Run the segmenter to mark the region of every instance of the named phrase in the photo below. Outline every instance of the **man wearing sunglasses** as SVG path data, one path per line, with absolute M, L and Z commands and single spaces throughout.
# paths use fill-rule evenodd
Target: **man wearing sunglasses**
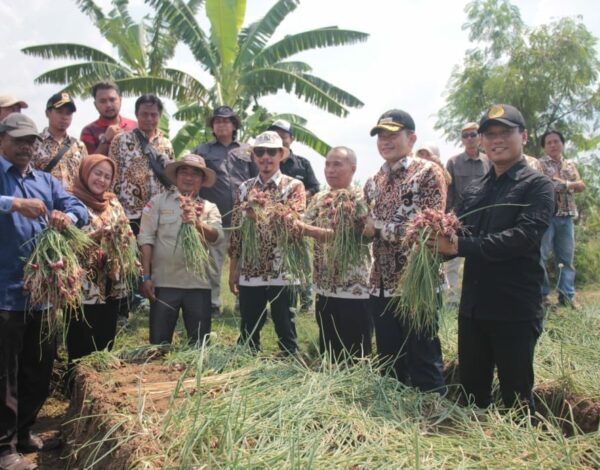
M 479 150 L 480 140 L 478 133 L 478 122 L 468 122 L 461 128 L 461 141 L 464 147 L 463 152 L 450 158 L 446 165 L 447 170 L 451 177 L 451 182 L 448 188 L 446 212 L 455 211 L 465 189 L 476 179 L 487 173 L 490 168 L 490 162 L 486 155 Z M 457 308 L 460 297 L 459 285 L 460 271 L 462 264 L 462 258 L 455 258 L 445 263 L 445 272 L 448 288 L 446 303 L 451 308 Z
M 257 221 L 256 241 L 259 253 L 258 258 L 247 262 L 242 256 L 244 244 L 250 240 L 242 238 L 241 230 L 236 230 L 232 233 L 229 251 L 230 261 L 229 285 L 232 293 L 239 296 L 241 320 L 240 343 L 248 345 L 253 352 L 260 351 L 260 332 L 266 320 L 267 304 L 270 304 L 271 315 L 278 338 L 279 346 L 283 355 L 294 355 L 297 351 L 297 338 L 293 312 L 291 308 L 293 299 L 292 284 L 296 283 L 282 267 L 281 248 L 268 219 L 262 223 Z M 282 203 L 293 213 L 300 214 L 304 212 L 306 200 L 304 187 L 301 181 L 283 174 L 280 170 L 281 162 L 287 157 L 289 150 L 285 148 L 279 135 L 273 131 L 267 131 L 256 137 L 253 149 L 253 157 L 259 172 L 257 177 L 249 179 L 240 185 L 233 211 L 232 226 L 237 227 L 242 225 L 244 218 L 252 218 L 256 221 L 256 214 L 252 208 L 245 207 L 250 199 L 258 196 L 269 203 Z

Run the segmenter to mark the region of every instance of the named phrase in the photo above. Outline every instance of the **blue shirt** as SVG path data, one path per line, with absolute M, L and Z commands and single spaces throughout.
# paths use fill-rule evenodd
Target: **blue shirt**
M 59 210 L 68 214 L 79 228 L 88 223 L 88 210 L 81 201 L 65 191 L 61 183 L 48 173 L 31 169 L 23 177 L 17 167 L 0 155 L 0 310 L 11 311 L 23 311 L 28 308 L 27 303 L 28 296 L 23 290 L 23 272 L 24 260 L 28 259 L 32 251 L 33 246 L 32 239 L 46 227 L 45 218 L 29 219 L 16 212 L 10 212 L 14 198 L 36 198 L 42 200 L 45 204 L 49 213 L 53 210 Z

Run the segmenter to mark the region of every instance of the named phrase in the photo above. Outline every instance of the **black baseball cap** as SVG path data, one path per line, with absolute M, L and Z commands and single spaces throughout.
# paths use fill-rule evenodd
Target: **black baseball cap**
M 495 104 L 489 108 L 479 122 L 478 132 L 481 133 L 485 131 L 490 124 L 498 123 L 513 128 L 517 127 L 525 129 L 526 126 L 525 121 L 520 111 L 512 105 L 504 104 Z
M 51 96 L 47 102 L 46 109 L 58 109 L 64 107 L 68 107 L 72 112 L 76 112 L 76 107 L 69 93 L 65 92 L 60 92 L 62 93 L 57 93 Z
M 397 109 L 392 109 L 381 115 L 376 126 L 371 129 L 370 134 L 372 136 L 378 134 L 380 130 L 385 130 L 395 132 L 404 129 L 415 131 L 415 124 L 413 118 L 405 111 Z

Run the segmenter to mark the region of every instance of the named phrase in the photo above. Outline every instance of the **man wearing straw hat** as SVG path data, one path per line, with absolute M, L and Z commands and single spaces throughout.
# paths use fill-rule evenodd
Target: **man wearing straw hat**
M 222 239 L 221 216 L 216 205 L 199 197 L 199 191 L 204 187 L 214 186 L 216 179 L 216 173 L 207 167 L 203 157 L 189 153 L 177 161 L 167 164 L 165 174 L 177 187 L 157 195 L 148 202 L 143 210 L 138 241 L 141 248 L 143 273 L 140 292 L 151 301 L 150 316 L 150 343 L 155 344 L 171 343 L 180 308 L 183 310 L 183 317 L 190 345 L 201 343 L 211 330 L 211 318 L 210 311 L 211 287 L 208 277 L 203 278 L 191 271 L 179 235 L 182 224 L 188 223 L 193 225 L 208 245 L 214 245 Z
M 49 450 L 61 444 L 56 439 L 45 442 L 30 431 L 37 415 L 48 395 L 53 363 L 55 355 L 55 341 L 42 333 L 48 306 L 30 305 L 28 296 L 24 291 L 23 271 L 24 259 L 29 259 L 33 249 L 32 239 L 45 228 L 44 217 L 48 217 L 48 226 L 61 230 L 73 222 L 82 227 L 88 222 L 88 211 L 80 201 L 65 191 L 60 182 L 46 173 L 31 168 L 34 141 L 40 138 L 34 123 L 30 118 L 19 113 L 12 113 L 0 122 L 0 247 L 0 353 L 0 468 L 29 469 L 37 467 L 25 462 L 17 451 L 30 452 Z
M 17 98 L 11 95 L 0 95 L 0 120 L 3 120 L 7 116 L 12 113 L 20 113 L 23 108 L 28 108 L 28 104 L 24 101 Z
M 244 244 L 250 241 L 242 238 L 240 229 L 232 233 L 229 251 L 230 259 L 230 270 L 229 283 L 231 291 L 239 297 L 241 320 L 241 331 L 239 342 L 247 345 L 255 352 L 260 349 L 260 332 L 266 320 L 266 307 L 270 304 L 271 315 L 279 341 L 279 346 L 283 355 L 294 355 L 297 351 L 297 338 L 292 307 L 293 297 L 292 286 L 297 283 L 282 266 L 282 255 L 278 240 L 273 233 L 273 227 L 269 224 L 266 230 L 261 226 L 257 231 L 257 241 L 260 253 L 258 259 L 246 262 L 242 256 Z M 284 147 L 278 134 L 272 131 L 267 131 L 256 137 L 252 151 L 254 160 L 259 170 L 259 175 L 244 182 L 239 189 L 234 208 L 232 223 L 232 227 L 240 227 L 244 218 L 255 217 L 255 211 L 242 209 L 242 204 L 248 202 L 250 196 L 255 191 L 271 203 L 280 203 L 288 207 L 291 213 L 300 214 L 304 212 L 306 200 L 304 187 L 301 181 L 280 173 L 280 165 L 290 150 Z
M 492 387 L 494 369 L 497 368 L 501 394 L 505 406 L 523 405 L 533 414 L 535 410 L 532 392 L 534 381 L 533 363 L 535 346 L 542 330 L 543 314 L 541 289 L 543 277 L 543 268 L 540 262 L 540 247 L 543 234 L 549 225 L 554 207 L 554 189 L 551 180 L 530 167 L 523 156 L 523 147 L 528 138 L 524 119 L 518 108 L 505 104 L 490 106 L 480 121 L 478 130 L 486 153 L 492 164 L 491 170 L 467 188 L 457 209 L 458 216 L 463 214 L 464 233 L 454 239 L 440 236 L 428 244 L 444 255 L 465 257 L 465 265 L 458 323 L 458 349 L 460 380 L 468 399 L 480 407 L 487 407 L 493 402 Z

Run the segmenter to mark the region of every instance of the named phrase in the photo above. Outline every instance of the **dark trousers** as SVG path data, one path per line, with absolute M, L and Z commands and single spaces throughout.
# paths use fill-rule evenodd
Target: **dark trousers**
M 75 360 L 88 355 L 95 351 L 100 351 L 106 349 L 111 350 L 112 349 L 116 331 L 117 317 L 119 309 L 119 300 L 110 300 L 103 304 L 96 304 L 84 305 L 83 309 L 83 313 L 70 314 L 66 338 L 66 342 L 69 364 Z
M 459 370 L 461 383 L 469 400 L 474 400 L 478 407 L 488 407 L 492 402 L 492 385 L 494 368 L 497 367 L 501 393 L 504 404 L 509 407 L 518 402 L 528 405 L 531 412 L 535 412 L 532 392 L 534 381 L 533 363 L 535 346 L 542 329 L 542 320 L 518 322 L 487 320 L 481 320 L 459 316 L 458 345 Z
M 294 296 L 291 288 L 286 286 L 239 286 L 239 297 L 241 320 L 241 327 L 239 343 L 248 344 L 251 349 L 256 352 L 260 350 L 260 332 L 266 321 L 267 315 L 267 304 L 270 304 L 271 315 L 278 338 L 278 344 L 281 351 L 288 354 L 295 354 L 297 350 L 297 335 L 292 307 Z
M 188 289 L 161 287 L 155 287 L 155 294 L 158 300 L 151 303 L 150 311 L 150 344 L 171 344 L 180 309 L 182 310 L 184 323 L 188 337 L 189 345 L 201 344 L 211 331 L 211 289 Z
M 47 313 L 35 312 L 0 311 L 0 454 L 16 452 L 16 445 L 19 436 L 25 436 L 34 423 L 38 413 L 48 396 L 54 358 L 56 351 L 55 338 L 48 338 L 45 332 L 42 332 L 43 318 Z
M 368 301 L 364 299 L 350 299 L 338 298 L 316 295 L 316 319 L 320 330 L 319 341 L 319 349 L 322 355 L 329 350 L 334 360 L 340 358 L 344 353 L 356 357 L 363 357 L 371 353 L 370 319 L 368 309 Z
M 434 391 L 444 394 L 446 391 L 443 374 L 443 361 L 440 341 L 438 335 L 418 335 L 400 318 L 397 313 L 387 308 L 390 298 L 371 296 L 370 300 L 375 328 L 378 357 L 385 366 L 383 372 L 394 375 L 401 383 L 413 386 L 424 392 Z

